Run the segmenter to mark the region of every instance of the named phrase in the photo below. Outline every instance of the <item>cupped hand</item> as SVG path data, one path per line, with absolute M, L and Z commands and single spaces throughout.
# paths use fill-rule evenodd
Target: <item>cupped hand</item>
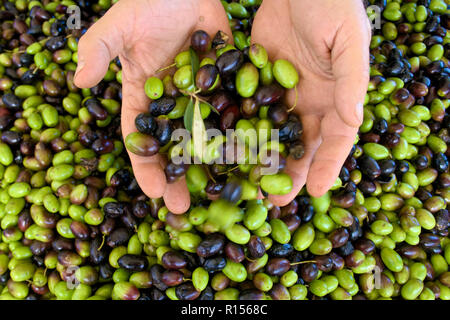
M 341 167 L 349 153 L 355 140 L 358 128 L 363 119 L 363 103 L 369 79 L 369 44 L 371 35 L 369 22 L 361 0 L 338 1 L 334 0 L 264 0 L 254 20 L 252 31 L 252 42 L 262 44 L 268 52 L 271 60 L 286 59 L 292 62 L 300 73 L 300 80 L 297 88 L 299 96 L 295 110 L 301 117 L 304 129 L 303 141 L 305 145 L 305 156 L 300 160 L 288 159 L 286 171 L 293 178 L 294 184 L 292 192 L 284 196 L 270 196 L 269 199 L 276 205 L 283 206 L 291 202 L 305 184 L 310 195 L 317 197 L 326 193 L 338 177 Z M 289 92 L 288 103 L 293 106 L 295 102 L 295 92 Z
M 144 84 L 147 78 L 154 75 L 157 70 L 172 63 L 175 56 L 189 46 L 191 34 L 196 30 L 202 29 L 213 36 L 219 29 L 231 35 L 226 14 L 220 1 L 206 0 L 121 0 L 114 5 L 102 18 L 93 25 L 79 41 L 78 60 L 78 67 L 75 77 L 75 84 L 82 88 L 92 87 L 102 80 L 109 66 L 110 61 L 118 56 L 122 65 L 122 133 L 124 137 L 136 130 L 134 120 L 139 113 L 148 112 L 149 100 L 144 92 Z M 163 168 L 165 164 L 163 159 L 158 155 L 151 157 L 141 157 L 128 152 L 137 181 L 145 194 L 152 198 L 164 197 L 165 204 L 172 213 L 182 213 L 187 211 L 190 205 L 190 198 L 184 177 L 174 184 L 167 184 Z

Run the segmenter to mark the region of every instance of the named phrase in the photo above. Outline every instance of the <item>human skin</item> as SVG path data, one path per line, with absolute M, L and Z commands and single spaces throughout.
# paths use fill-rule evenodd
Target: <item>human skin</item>
M 304 129 L 305 156 L 300 160 L 288 159 L 287 171 L 293 179 L 294 185 L 292 192 L 283 196 L 268 196 L 275 205 L 283 206 L 292 201 L 306 182 L 308 192 L 313 196 L 321 196 L 332 186 L 352 146 L 363 117 L 363 102 L 369 78 L 369 54 L 370 26 L 361 0 L 264 0 L 254 20 L 252 31 L 252 41 L 263 45 L 267 50 L 272 61 L 279 59 L 286 59 L 292 62 L 300 73 L 300 80 L 297 90 L 299 97 L 295 110 L 301 117 Z M 227 18 L 220 0 L 120 0 L 97 22 L 86 33 L 80 40 L 78 54 L 78 67 L 75 77 L 75 84 L 82 88 L 94 87 L 104 76 L 111 60 L 118 56 L 122 64 L 122 132 L 124 137 L 135 130 L 134 120 L 139 113 L 146 112 L 149 101 L 143 90 L 146 78 L 155 75 L 157 69 L 171 64 L 175 55 L 188 47 L 191 32 L 201 29 L 213 36 L 219 29 L 231 35 Z M 158 155 L 151 157 L 141 157 L 128 152 L 137 181 L 145 194 L 152 198 L 164 197 L 165 204 L 171 212 L 179 214 L 188 211 L 190 204 L 190 198 L 184 177 L 172 184 L 167 184 L 164 172 L 165 160 Z M 287 103 L 293 105 L 295 101 L 294 90 L 290 90 Z
M 305 145 L 305 156 L 300 160 L 288 159 L 286 171 L 293 179 L 293 191 L 285 196 L 268 196 L 275 205 L 283 206 L 291 202 L 306 183 L 308 194 L 318 197 L 326 193 L 338 177 L 340 170 L 354 143 L 358 129 L 363 119 L 363 103 L 369 79 L 369 46 L 371 34 L 370 25 L 361 0 L 264 0 L 254 19 L 252 31 L 252 42 L 262 44 L 268 52 L 271 60 L 286 59 L 293 63 L 299 72 L 300 80 L 297 89 L 299 97 L 294 111 L 300 115 L 304 128 L 303 141 Z M 295 104 L 295 90 L 290 90 L 287 102 L 290 106 Z
M 149 99 L 144 92 L 144 83 L 148 77 L 155 75 L 156 71 L 162 67 L 172 64 L 174 57 L 189 46 L 190 36 L 195 30 L 204 30 L 213 37 L 219 29 L 231 35 L 226 14 L 220 1 L 204 0 L 120 0 L 97 22 L 91 26 L 79 42 L 78 58 L 79 62 L 74 84 L 82 88 L 92 87 L 102 80 L 109 66 L 110 61 L 118 56 L 122 65 L 122 106 L 121 123 L 123 138 L 136 130 L 134 120 L 139 113 L 148 112 Z M 136 178 L 143 192 L 151 198 L 164 197 L 165 204 L 171 212 L 180 214 L 188 211 L 190 204 L 190 198 L 184 177 L 174 184 L 167 184 L 164 171 L 165 161 L 158 155 L 151 157 L 142 157 L 128 152 Z

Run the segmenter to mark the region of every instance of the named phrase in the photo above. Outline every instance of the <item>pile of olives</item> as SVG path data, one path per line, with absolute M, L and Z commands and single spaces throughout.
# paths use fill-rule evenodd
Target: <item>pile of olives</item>
M 73 83 L 79 37 L 117 1 L 53 0 L 9 0 L 0 5 L 0 299 L 123 300 L 331 300 L 450 299 L 449 176 L 449 46 L 450 12 L 445 0 L 365 1 L 366 5 L 377 5 L 381 12 L 381 29 L 375 29 L 371 44 L 371 76 L 364 106 L 364 119 L 355 144 L 347 158 L 333 187 L 323 197 L 311 197 L 304 188 L 290 204 L 281 208 L 257 197 L 258 187 L 266 194 L 283 193 L 291 178 L 282 179 L 283 164 L 276 175 L 261 175 L 256 168 L 268 163 L 226 165 L 210 163 L 202 158 L 195 164 L 169 162 L 165 172 L 170 183 L 185 175 L 191 197 L 191 207 L 186 214 L 176 215 L 168 210 L 162 199 L 149 199 L 137 185 L 125 147 L 142 156 L 158 155 L 172 159 L 177 147 L 170 138 L 175 130 L 195 122 L 184 120 L 187 109 L 197 110 L 196 122 L 225 133 L 226 129 L 249 128 L 278 128 L 288 138 L 269 150 L 281 159 L 302 156 L 301 121 L 283 103 L 284 93 L 296 86 L 296 72 L 287 61 L 269 62 L 263 47 L 250 42 L 251 24 L 261 0 L 222 1 L 229 17 L 235 45 L 228 44 L 222 32 L 212 37 L 199 30 L 192 35 L 191 49 L 179 54 L 163 78 L 150 77 L 143 88 L 151 100 L 148 111 L 136 119 L 137 132 L 123 138 L 120 130 L 121 92 L 121 65 L 118 59 L 113 60 L 102 82 L 92 89 L 78 89 Z M 82 29 L 67 29 L 67 7 L 73 5 L 81 7 Z M 214 50 L 217 59 L 203 57 L 208 50 Z M 190 159 L 196 156 L 194 147 Z

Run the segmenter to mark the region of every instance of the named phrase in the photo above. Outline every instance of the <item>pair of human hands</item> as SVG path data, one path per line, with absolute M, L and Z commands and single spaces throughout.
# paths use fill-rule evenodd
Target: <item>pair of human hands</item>
M 268 52 L 271 60 L 286 59 L 294 64 L 300 75 L 298 87 L 299 97 L 295 112 L 300 115 L 304 129 L 305 156 L 300 160 L 288 159 L 286 171 L 293 178 L 293 190 L 287 196 L 268 196 L 272 203 L 281 207 L 291 202 L 306 183 L 309 195 L 318 197 L 327 192 L 338 176 L 341 167 L 353 145 L 359 126 L 363 119 L 363 103 L 369 78 L 369 57 L 370 25 L 361 0 L 338 1 L 334 0 L 264 0 L 255 17 L 252 29 L 252 42 L 262 44 Z M 91 27 L 79 41 L 78 68 L 75 77 L 75 84 L 82 89 L 92 87 L 102 80 L 112 59 L 118 56 L 122 65 L 122 132 L 124 137 L 135 131 L 134 120 L 139 113 L 146 112 L 149 100 L 143 90 L 146 79 L 162 67 L 171 64 L 175 55 L 189 46 L 191 33 L 196 30 L 204 30 L 212 36 L 220 29 L 232 36 L 225 10 L 219 0 L 120 0 L 97 22 Z M 177 214 L 186 212 L 190 205 L 190 195 L 184 178 L 172 184 L 168 184 L 163 170 L 165 163 L 161 156 L 141 157 L 129 152 L 135 176 L 143 192 L 151 198 L 163 197 L 166 205 L 170 211 Z M 292 106 L 295 98 L 291 91 L 288 99 Z

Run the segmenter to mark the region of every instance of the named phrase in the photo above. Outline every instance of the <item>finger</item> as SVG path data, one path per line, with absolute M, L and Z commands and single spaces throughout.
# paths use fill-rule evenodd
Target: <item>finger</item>
M 338 113 L 341 118 L 348 126 L 355 127 L 359 127 L 363 120 L 363 104 L 369 80 L 369 44 L 370 38 L 364 27 L 358 28 L 358 25 L 352 25 L 346 24 L 337 34 L 334 46 L 331 53 L 333 73 L 336 80 L 335 91 L 335 105 Z
M 92 87 L 102 80 L 109 66 L 110 61 L 116 57 L 123 48 L 123 34 L 129 24 L 122 18 L 126 13 L 127 8 L 120 3 L 117 3 L 100 19 L 89 28 L 79 41 L 78 48 L 78 65 L 74 79 L 75 85 L 81 88 L 87 88 Z
M 284 172 L 290 175 L 293 181 L 293 186 L 292 190 L 289 194 L 280 196 L 270 195 L 269 199 L 275 206 L 284 206 L 290 203 L 298 194 L 304 185 L 308 174 L 309 168 L 315 153 L 320 143 L 320 120 L 318 116 L 314 115 L 305 115 L 302 119 L 304 126 L 303 140 L 305 144 L 305 155 L 299 160 L 294 160 L 292 157 L 288 158 L 286 168 Z
M 357 128 L 348 126 L 344 123 L 335 111 L 326 115 L 321 124 L 322 142 L 315 155 L 308 174 L 307 181 L 307 189 L 309 194 L 315 197 L 321 196 L 328 191 L 335 181 L 339 174 L 340 170 L 352 147 L 357 133 Z
M 166 189 L 164 195 L 164 200 L 167 207 L 169 211 L 175 214 L 183 214 L 189 209 L 190 205 L 190 196 L 184 176 L 182 178 L 174 183 L 166 185 Z
M 166 178 L 161 164 L 162 160 L 160 156 L 156 155 L 151 157 L 144 157 L 136 155 L 128 151 L 129 156 L 133 169 L 134 173 L 139 185 L 144 193 L 151 198 L 159 198 L 163 196 L 166 188 Z M 141 93 L 142 90 L 137 89 L 135 84 L 131 81 L 125 81 L 123 87 L 123 102 L 121 118 L 121 126 L 124 139 L 131 133 L 136 131 L 135 124 L 135 119 L 139 113 L 146 112 L 147 106 L 147 98 L 144 93 Z

